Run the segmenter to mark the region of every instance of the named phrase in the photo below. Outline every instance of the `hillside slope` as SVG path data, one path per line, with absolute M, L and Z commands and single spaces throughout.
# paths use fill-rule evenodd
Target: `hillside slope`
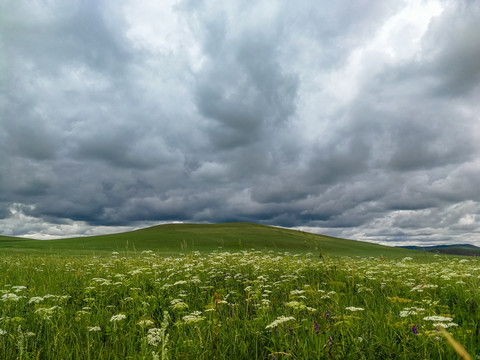
M 445 254 L 463 256 L 480 256 L 480 247 L 475 246 L 470 244 L 457 244 L 453 245 L 445 245 L 427 246 L 423 247 L 419 246 L 402 246 L 401 248 L 409 249 L 412 250 L 416 250 L 435 253 L 440 254 Z
M 363 242 L 343 239 L 269 226 L 247 223 L 225 223 L 223 224 L 173 224 L 161 225 L 124 233 L 86 237 L 51 240 L 42 240 L 0 241 L 0 251 L 39 253 L 63 252 L 76 253 L 116 251 L 130 254 L 147 250 L 151 250 L 166 253 L 173 253 L 199 251 L 211 251 L 219 248 L 236 251 L 247 249 L 285 251 L 296 253 L 308 252 L 333 256 L 407 256 L 418 255 L 427 256 L 423 253 L 404 249 L 389 247 Z
M 29 241 L 29 239 L 21 238 L 17 237 L 5 236 L 0 235 L 0 244 L 4 243 L 15 242 Z M 1 244 L 0 246 L 1 248 Z

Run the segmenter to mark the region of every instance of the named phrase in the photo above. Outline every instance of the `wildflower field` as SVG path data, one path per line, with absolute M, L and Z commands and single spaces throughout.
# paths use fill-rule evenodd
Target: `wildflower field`
M 327 258 L 312 254 L 297 255 L 268 251 L 224 252 L 220 250 L 205 254 L 196 252 L 169 257 L 159 256 L 150 250 L 128 257 L 118 253 L 95 257 L 50 255 L 39 257 L 33 256 L 3 255 L 0 259 L 0 358 L 7 359 L 308 359 L 456 359 L 458 355 L 442 334 L 443 328 L 474 357 L 480 353 L 479 320 L 480 261 L 433 256 L 431 260 L 371 258 Z

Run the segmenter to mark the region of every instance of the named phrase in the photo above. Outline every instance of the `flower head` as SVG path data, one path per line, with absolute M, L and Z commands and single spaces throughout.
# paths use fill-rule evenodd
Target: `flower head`
M 357 307 L 351 306 L 350 307 L 346 307 L 345 310 L 348 310 L 353 312 L 360 311 L 364 311 L 364 308 Z
M 295 319 L 294 317 L 290 317 L 280 316 L 281 317 L 277 317 L 277 319 L 268 325 L 267 324 L 266 329 L 272 328 L 276 328 L 279 325 L 286 322 L 290 321 L 294 321 Z
M 118 322 L 122 320 L 126 319 L 126 315 L 124 314 L 116 314 L 118 315 L 113 315 L 110 320 L 110 322 Z
M 162 335 L 164 331 L 164 330 L 157 328 L 152 328 L 148 330 L 147 340 L 148 344 L 154 346 L 158 345 L 161 341 L 162 339 Z

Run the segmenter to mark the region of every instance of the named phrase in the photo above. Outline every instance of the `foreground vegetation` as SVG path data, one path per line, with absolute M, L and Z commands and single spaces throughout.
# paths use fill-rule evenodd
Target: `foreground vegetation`
M 480 262 L 475 259 L 460 259 L 438 256 L 423 259 L 372 257 L 368 258 L 350 257 L 337 258 L 308 254 L 295 255 L 273 251 L 251 251 L 229 252 L 219 250 L 206 254 L 197 252 L 162 258 L 150 250 L 132 257 L 121 252 L 97 257 L 56 255 L 36 256 L 1 255 L 0 263 L 0 357 L 6 359 L 297 359 L 454 359 L 459 357 L 441 333 L 443 328 L 471 354 L 480 354 L 479 328 L 480 324 Z

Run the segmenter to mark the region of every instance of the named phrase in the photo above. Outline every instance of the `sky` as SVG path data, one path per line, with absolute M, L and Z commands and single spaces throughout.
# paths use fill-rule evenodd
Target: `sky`
M 0 234 L 44 239 L 116 232 L 169 222 L 251 222 L 285 227 L 389 245 L 428 245 L 446 243 L 480 243 L 480 2 L 472 0 L 293 1 L 193 0 L 170 1 L 38 0 L 0 0 Z

